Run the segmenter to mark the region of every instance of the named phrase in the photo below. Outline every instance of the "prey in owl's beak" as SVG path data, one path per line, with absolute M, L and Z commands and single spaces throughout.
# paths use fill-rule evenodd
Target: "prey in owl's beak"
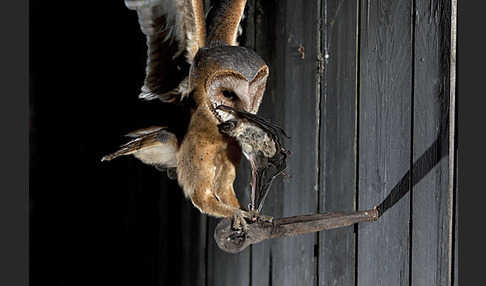
M 250 162 L 252 176 L 251 183 L 251 194 L 250 211 L 260 212 L 263 206 L 264 201 L 275 178 L 284 172 L 286 168 L 286 160 L 290 152 L 284 148 L 281 142 L 283 136 L 288 137 L 283 129 L 276 125 L 254 114 L 223 105 L 220 105 L 215 109 L 224 111 L 235 115 L 235 119 L 228 120 L 219 124 L 218 128 L 221 133 L 236 139 L 242 148 L 242 152 L 245 157 Z
M 218 129 L 220 133 L 225 134 L 231 136 L 232 132 L 236 127 L 237 125 L 237 121 L 235 120 L 230 120 L 223 122 L 218 125 Z

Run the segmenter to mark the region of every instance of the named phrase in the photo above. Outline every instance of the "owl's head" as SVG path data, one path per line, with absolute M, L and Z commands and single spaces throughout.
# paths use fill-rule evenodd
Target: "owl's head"
M 219 122 L 227 121 L 235 117 L 230 113 L 215 108 L 220 105 L 226 105 L 255 114 L 258 110 L 263 96 L 269 71 L 267 66 L 261 57 L 251 50 L 247 48 L 239 46 L 217 46 L 219 47 L 205 48 L 200 49 L 194 60 L 192 65 L 189 79 L 191 88 L 194 92 L 194 98 L 196 105 L 207 108 L 211 115 Z

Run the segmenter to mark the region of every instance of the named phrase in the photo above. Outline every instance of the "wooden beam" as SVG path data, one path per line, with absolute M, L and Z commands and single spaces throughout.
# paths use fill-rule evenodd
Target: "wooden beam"
M 379 216 L 379 212 L 375 209 L 353 212 L 344 212 L 328 213 L 304 215 L 275 219 L 272 223 L 260 222 L 249 224 L 247 232 L 232 230 L 232 223 L 230 219 L 224 219 L 219 222 L 215 230 L 214 238 L 219 247 L 226 252 L 237 253 L 242 251 L 252 244 L 258 243 L 268 239 L 280 238 L 281 237 L 301 235 L 316 232 L 346 227 L 361 222 L 368 222 L 377 220 Z

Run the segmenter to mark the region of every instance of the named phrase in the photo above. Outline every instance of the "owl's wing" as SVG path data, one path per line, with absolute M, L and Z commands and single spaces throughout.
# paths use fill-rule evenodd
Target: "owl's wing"
M 217 0 L 213 2 L 213 6 L 208 15 L 208 33 L 207 46 L 229 45 L 234 46 L 238 45 L 236 40 L 238 35 L 239 25 L 243 15 L 247 0 Z
M 158 98 L 165 102 L 176 102 L 189 93 L 187 79 L 190 65 L 199 48 L 205 45 L 206 32 L 203 0 L 124 0 L 128 8 L 137 12 L 139 25 L 147 40 L 147 53 L 146 76 L 139 97 L 148 100 Z
M 159 168 L 171 168 L 176 167 L 177 164 L 176 153 L 178 149 L 178 142 L 176 136 L 168 131 L 163 127 L 151 127 L 149 128 L 141 129 L 125 135 L 133 139 L 121 146 L 119 150 L 102 158 L 101 161 L 109 161 L 120 156 L 133 155 L 146 164 L 152 165 Z

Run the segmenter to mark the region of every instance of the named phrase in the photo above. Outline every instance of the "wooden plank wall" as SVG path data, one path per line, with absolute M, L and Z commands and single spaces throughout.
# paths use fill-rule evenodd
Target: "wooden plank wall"
M 359 112 L 358 159 L 358 209 L 369 209 L 385 198 L 388 193 L 393 187 L 410 168 L 411 144 L 412 64 L 411 1 L 361 1 L 359 54 L 360 68 Z M 357 252 L 357 285 L 409 285 L 410 207 L 409 197 L 405 196 L 377 222 L 359 225 Z
M 413 187 L 412 200 L 412 254 L 411 258 L 412 264 L 412 285 L 451 285 L 451 251 L 452 247 L 449 236 L 452 231 L 452 197 L 449 193 L 449 170 L 455 167 L 450 165 L 449 158 L 440 156 L 448 151 L 449 86 L 450 78 L 449 64 L 450 28 L 450 1 L 439 1 L 416 1 L 414 61 L 415 74 L 414 78 L 413 133 L 413 157 L 416 162 L 436 140 L 441 140 L 431 161 L 438 162 L 432 171 Z
M 312 1 L 278 0 L 248 0 L 241 44 L 256 50 L 270 66 L 271 73 L 260 114 L 282 124 L 292 138 L 285 143 L 292 152 L 289 164 L 289 178 L 277 180 L 263 212 L 277 217 L 328 211 L 353 210 L 371 208 L 383 200 L 394 187 L 406 188 L 409 192 L 377 222 L 332 231 L 262 242 L 234 256 L 217 250 L 212 235 L 216 220 L 210 218 L 207 233 L 207 285 L 451 285 L 457 277 L 453 267 L 458 252 L 453 253 L 453 196 L 449 189 L 449 158 L 450 32 L 451 0 L 372 1 L 366 0 L 316 0 Z M 243 165 L 237 187 L 244 188 L 249 176 Z M 247 197 L 246 193 L 240 189 L 240 197 Z
M 321 9 L 322 29 L 321 42 L 321 60 L 323 64 L 321 68 L 320 141 L 320 212 L 329 211 L 352 211 L 356 209 L 357 159 L 357 100 L 358 90 L 357 73 L 358 63 L 357 54 L 358 34 L 357 30 L 358 10 L 358 1 L 324 1 Z M 345 228 L 319 233 L 319 256 L 318 271 L 319 285 L 355 285 L 356 233 L 354 228 Z

